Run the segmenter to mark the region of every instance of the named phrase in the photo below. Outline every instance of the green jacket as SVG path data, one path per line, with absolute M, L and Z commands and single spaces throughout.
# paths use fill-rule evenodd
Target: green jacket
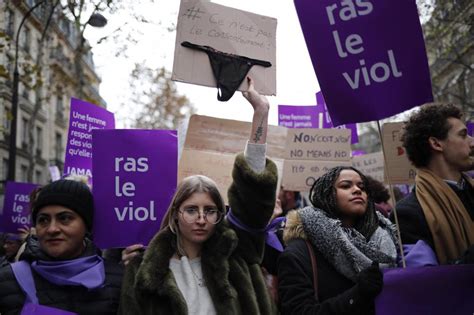
M 203 246 L 201 257 L 203 275 L 216 310 L 217 314 L 272 314 L 276 312 L 276 308 L 271 301 L 260 266 L 265 245 L 265 236 L 262 232 L 256 235 L 241 230 L 224 220 L 216 226 L 216 231 Z M 136 315 L 149 314 L 188 314 L 187 306 L 169 266 L 170 259 L 176 251 L 174 247 L 176 243 L 176 237 L 168 228 L 156 234 L 150 243 L 142 259 L 134 259 L 126 268 L 122 290 L 121 302 L 119 313 Z M 258 174 L 249 167 L 242 153 L 236 157 L 232 174 L 233 182 L 228 191 L 229 203 L 233 213 L 240 221 L 254 229 L 261 229 L 266 226 L 274 209 L 277 180 L 277 169 L 273 161 L 267 160 L 265 172 Z

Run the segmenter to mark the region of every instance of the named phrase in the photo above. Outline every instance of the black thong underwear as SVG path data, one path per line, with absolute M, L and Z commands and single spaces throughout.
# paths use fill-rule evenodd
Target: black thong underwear
M 180 45 L 193 49 L 199 50 L 205 52 L 208 56 L 217 85 L 218 91 L 218 95 L 217 97 L 219 101 L 228 101 L 233 95 L 247 75 L 248 72 L 252 66 L 257 65 L 265 67 L 272 67 L 270 62 L 222 52 L 215 49 L 209 46 L 205 46 L 189 43 L 191 42 L 184 41 Z

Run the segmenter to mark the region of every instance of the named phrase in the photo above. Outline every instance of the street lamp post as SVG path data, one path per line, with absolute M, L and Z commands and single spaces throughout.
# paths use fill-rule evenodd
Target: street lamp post
M 9 151 L 8 170 L 7 181 L 15 181 L 16 161 L 16 150 L 17 126 L 18 104 L 19 73 L 18 70 L 18 54 L 19 38 L 21 29 L 26 20 L 29 16 L 35 9 L 47 1 L 45 0 L 40 1 L 28 10 L 21 21 L 16 33 L 15 47 L 14 68 L 13 78 L 12 97 L 12 118 L 10 132 Z
M 7 180 L 10 181 L 15 181 L 16 165 L 16 155 L 17 147 L 16 149 L 17 127 L 18 105 L 19 74 L 18 67 L 18 60 L 19 38 L 21 29 L 26 20 L 33 11 L 42 4 L 47 2 L 47 0 L 42 0 L 37 3 L 28 10 L 21 21 L 16 33 L 14 67 L 13 79 L 12 94 L 12 119 L 10 128 L 9 151 L 8 169 Z M 99 13 L 93 13 L 86 23 L 94 27 L 104 27 L 107 23 L 107 19 Z

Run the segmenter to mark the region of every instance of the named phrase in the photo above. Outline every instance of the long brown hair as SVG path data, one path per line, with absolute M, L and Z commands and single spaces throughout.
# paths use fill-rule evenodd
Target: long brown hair
M 179 255 L 181 256 L 185 256 L 185 252 L 181 245 L 179 229 L 177 222 L 178 222 L 178 211 L 182 203 L 188 199 L 195 193 L 207 193 L 211 198 L 223 216 L 225 213 L 225 204 L 215 182 L 208 177 L 201 175 L 194 175 L 185 178 L 180 182 L 161 223 L 160 231 L 168 227 L 176 235 L 177 241 L 176 247 Z M 222 221 L 218 224 L 222 224 Z

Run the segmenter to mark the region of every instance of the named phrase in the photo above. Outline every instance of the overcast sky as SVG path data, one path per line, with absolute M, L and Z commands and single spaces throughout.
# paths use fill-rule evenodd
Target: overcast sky
M 267 16 L 273 17 L 278 20 L 276 41 L 277 45 L 277 96 L 269 98 L 271 104 L 270 115 L 270 123 L 277 125 L 277 116 L 278 104 L 293 105 L 316 105 L 315 93 L 320 90 L 304 40 L 292 0 L 213 0 L 212 2 Z M 146 16 L 158 25 L 140 25 L 140 29 L 143 34 L 136 34 L 138 44 L 130 46 L 127 51 L 129 58 L 115 57 L 110 45 L 102 44 L 93 46 L 94 58 L 98 73 L 102 78 L 100 92 L 108 104 L 108 109 L 113 112 L 120 110 L 120 105 L 129 98 L 129 75 L 135 62 L 145 61 L 148 66 L 153 67 L 165 66 L 168 70 L 172 71 L 176 32 L 168 32 L 165 28 L 177 22 L 177 16 L 180 0 L 162 0 L 152 5 L 137 7 Z M 179 92 L 186 95 L 195 106 L 198 114 L 231 119 L 250 121 L 252 116 L 252 110 L 238 91 L 229 102 L 217 102 L 217 89 L 182 83 L 177 83 Z M 104 29 L 97 29 L 89 28 L 86 35 L 93 44 L 94 39 L 106 35 L 126 21 L 119 15 L 107 16 L 109 23 Z M 124 127 L 119 120 L 118 127 Z

